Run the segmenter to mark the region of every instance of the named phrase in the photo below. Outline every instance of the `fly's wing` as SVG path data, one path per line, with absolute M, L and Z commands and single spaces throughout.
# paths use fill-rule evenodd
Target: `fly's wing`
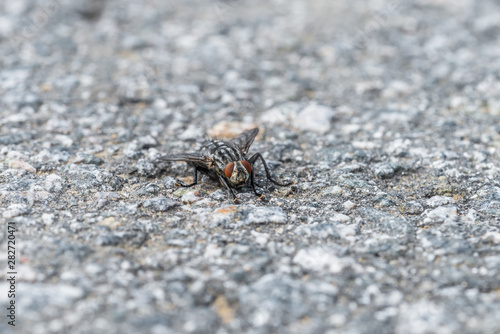
M 250 147 L 253 142 L 259 131 L 258 127 L 253 129 L 249 130 L 248 130 L 241 133 L 236 137 L 228 142 L 229 145 L 234 148 L 239 150 L 244 156 L 247 154 Z
M 208 166 L 211 161 L 208 157 L 202 154 L 198 153 L 181 153 L 179 154 L 170 154 L 162 156 L 156 159 L 156 162 L 175 161 L 182 161 L 194 163 L 196 165 L 208 168 Z

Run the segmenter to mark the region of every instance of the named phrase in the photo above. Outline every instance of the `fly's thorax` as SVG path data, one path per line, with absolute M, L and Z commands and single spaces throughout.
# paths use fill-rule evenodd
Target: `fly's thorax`
M 220 157 L 230 157 L 232 161 L 233 160 L 238 160 L 238 157 L 241 156 L 241 152 L 237 149 L 229 145 L 225 142 L 220 140 L 209 140 L 211 141 L 207 141 L 203 144 L 202 149 L 207 150 L 210 154 L 222 156 Z
M 202 148 L 206 155 L 211 157 L 212 163 L 212 167 L 218 175 L 225 175 L 224 170 L 228 163 L 239 161 L 244 159 L 243 154 L 238 150 L 230 146 L 226 143 L 222 141 L 218 140 L 212 140 L 205 142 Z

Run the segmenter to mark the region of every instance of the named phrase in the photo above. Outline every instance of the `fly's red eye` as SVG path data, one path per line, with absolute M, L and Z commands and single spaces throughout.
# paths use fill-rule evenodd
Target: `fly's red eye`
M 245 168 L 248 172 L 250 174 L 252 170 L 251 164 L 247 161 L 245 160 L 240 161 L 241 163 Z
M 230 162 L 225 166 L 224 173 L 226 176 L 226 177 L 230 178 L 232 175 L 234 168 L 235 165 L 234 162 Z

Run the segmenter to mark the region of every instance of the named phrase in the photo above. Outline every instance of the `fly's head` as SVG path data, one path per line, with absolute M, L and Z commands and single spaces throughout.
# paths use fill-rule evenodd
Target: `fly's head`
M 225 175 L 228 179 L 230 186 L 237 188 L 241 187 L 249 180 L 252 169 L 252 165 L 246 160 L 242 160 L 228 163 L 225 167 L 224 172 Z

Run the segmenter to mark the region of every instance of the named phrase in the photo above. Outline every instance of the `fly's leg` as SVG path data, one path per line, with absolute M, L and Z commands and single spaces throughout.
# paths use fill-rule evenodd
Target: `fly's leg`
M 193 177 L 193 183 L 189 184 L 185 184 L 185 183 L 179 180 L 174 185 L 177 187 L 181 186 L 184 187 L 191 187 L 197 184 L 198 173 L 198 169 L 199 168 L 195 167 Z
M 236 203 L 239 203 L 239 199 L 237 198 L 235 192 L 234 194 L 234 190 L 230 187 L 229 186 L 222 176 L 219 176 L 219 179 L 221 183 L 225 186 L 228 191 L 229 189 L 229 191 L 233 197 L 233 201 Z
M 260 159 L 263 164 L 266 174 L 267 179 L 271 181 L 273 183 L 279 186 L 289 186 L 293 184 L 294 183 L 293 181 L 288 183 L 281 183 L 275 180 L 271 177 L 269 169 L 264 159 L 260 153 L 256 153 L 249 159 L 248 160 L 252 166 L 253 166 L 256 161 L 260 158 Z M 251 179 L 252 183 L 252 187 L 254 188 L 253 168 L 252 167 Z M 254 191 L 255 193 L 255 188 Z
M 255 186 L 255 182 L 254 169 L 252 168 L 250 176 L 251 184 L 251 186 L 255 195 L 259 196 L 259 198 L 262 198 L 264 195 L 257 192 Z

